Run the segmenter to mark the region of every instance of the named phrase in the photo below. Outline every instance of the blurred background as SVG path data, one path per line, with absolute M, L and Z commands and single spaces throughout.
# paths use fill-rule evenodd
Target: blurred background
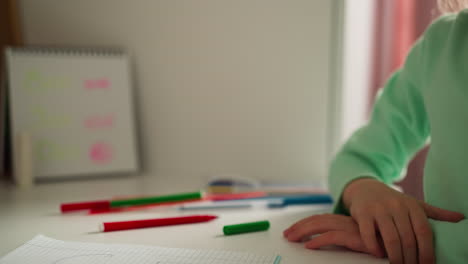
M 401 65 L 411 45 L 438 14 L 435 0 L 215 0 L 147 0 L 127 1 L 123 0 L 75 1 L 43 0 L 2 0 L 0 4 L 0 39 L 2 47 L 28 45 L 86 47 L 123 47 L 131 54 L 132 62 L 133 92 L 141 168 L 137 176 L 162 178 L 172 182 L 191 181 L 196 185 L 218 176 L 235 176 L 275 182 L 325 183 L 329 161 L 340 146 L 355 129 L 365 123 L 377 92 L 384 84 L 390 73 Z M 401 183 L 406 192 L 422 198 L 421 175 L 426 151 L 422 151 L 409 166 L 407 178 Z M 11 155 L 8 151 L 4 159 L 8 161 Z

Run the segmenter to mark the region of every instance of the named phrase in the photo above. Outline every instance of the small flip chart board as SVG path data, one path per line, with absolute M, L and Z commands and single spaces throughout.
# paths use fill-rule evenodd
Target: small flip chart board
M 10 127 L 12 135 L 19 133 L 27 133 L 31 137 L 33 157 L 33 173 L 35 178 L 49 178 L 66 177 L 78 175 L 111 174 L 118 172 L 135 172 L 138 168 L 130 76 L 128 57 L 123 51 L 115 50 L 39 48 L 7 48 L 6 53 L 7 67 L 9 111 L 11 123 Z

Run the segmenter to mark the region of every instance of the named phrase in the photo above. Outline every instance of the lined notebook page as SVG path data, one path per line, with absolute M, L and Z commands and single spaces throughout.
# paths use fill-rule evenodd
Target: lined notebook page
M 130 263 L 147 264 L 233 264 L 241 263 L 246 264 L 276 264 L 280 263 L 280 257 L 275 255 L 265 256 L 248 253 L 216 250 L 201 250 L 129 245 L 70 242 L 58 240 L 39 235 L 0 259 L 0 264 L 66 264 L 126 264 Z

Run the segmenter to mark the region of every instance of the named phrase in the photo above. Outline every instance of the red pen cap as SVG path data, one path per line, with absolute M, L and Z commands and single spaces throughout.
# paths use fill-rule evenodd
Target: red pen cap
M 65 203 L 61 204 L 60 208 L 62 213 L 73 211 L 81 210 L 94 209 L 103 209 L 110 208 L 110 201 L 106 200 L 102 200 L 98 201 L 79 202 L 71 203 Z

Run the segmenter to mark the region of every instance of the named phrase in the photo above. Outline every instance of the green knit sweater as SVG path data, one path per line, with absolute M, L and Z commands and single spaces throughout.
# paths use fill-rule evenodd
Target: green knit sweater
M 468 219 L 468 9 L 460 13 L 444 16 L 432 24 L 411 50 L 403 67 L 392 75 L 376 101 L 370 121 L 354 133 L 337 155 L 330 168 L 329 186 L 336 203 L 334 212 L 343 213 L 340 198 L 343 190 L 350 181 L 362 177 L 373 177 L 388 184 L 398 181 L 409 160 L 430 140 L 430 150 L 427 157 L 424 176 L 424 190 L 426 202 L 438 207 L 463 213 Z M 434 232 L 437 263 L 468 263 L 468 220 L 454 223 L 430 220 Z

